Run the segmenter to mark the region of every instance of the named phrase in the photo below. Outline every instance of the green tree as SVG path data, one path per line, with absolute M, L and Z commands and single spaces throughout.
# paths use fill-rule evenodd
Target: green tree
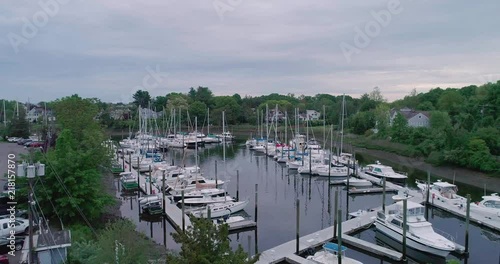
M 446 112 L 436 111 L 432 111 L 430 115 L 430 125 L 432 129 L 439 130 L 443 130 L 451 127 L 451 121 L 449 116 Z
M 71 263 L 85 264 L 106 263 L 115 263 L 117 256 L 120 264 L 126 264 L 149 263 L 147 261 L 159 259 L 161 255 L 155 244 L 142 234 L 135 232 L 135 225 L 131 222 L 127 220 L 118 220 L 118 221 L 108 224 L 105 229 L 100 231 L 96 240 L 90 240 L 78 241 L 73 244 L 70 250 L 70 255 Z
M 235 124 L 239 116 L 240 112 L 240 107 L 236 101 L 233 96 L 218 96 L 213 98 L 214 106 L 213 115 L 211 111 L 211 120 L 213 116 L 214 123 L 218 123 L 218 124 L 222 125 L 221 118 L 222 120 L 222 111 L 225 111 L 225 116 L 227 124 Z
M 446 111 L 454 113 L 458 112 L 461 107 L 464 100 L 463 96 L 455 89 L 448 89 L 439 97 L 438 106 L 439 110 Z
M 139 90 L 135 92 L 133 96 L 134 101 L 133 102 L 136 106 L 140 106 L 140 107 L 144 108 L 148 107 L 150 102 L 151 102 L 151 97 L 148 91 Z
M 26 118 L 24 111 L 20 111 L 18 116 L 16 115 L 11 121 L 8 125 L 7 130 L 7 135 L 10 137 L 16 137 L 27 138 L 30 136 L 29 127 L 29 123 L 27 119 Z
M 189 227 L 185 232 L 173 233 L 172 235 L 176 243 L 182 244 L 181 251 L 178 255 L 171 254 L 167 256 L 167 262 L 177 264 L 246 264 L 254 263 L 258 260 L 249 257 L 243 250 L 240 244 L 235 252 L 232 251 L 228 237 L 229 232 L 226 224 L 220 225 L 216 225 L 210 220 L 203 218 L 199 218 L 191 217 L 192 227 Z
M 189 111 L 191 118 L 198 117 L 198 122 L 203 122 L 204 119 L 207 114 L 207 107 L 204 102 L 196 101 L 189 105 Z
M 408 123 L 406 119 L 402 114 L 398 113 L 397 113 L 393 121 L 391 129 L 391 136 L 392 140 L 399 142 L 404 143 L 405 141 L 408 137 Z
M 487 146 L 485 141 L 481 139 L 471 139 L 467 145 L 466 156 L 468 160 L 466 161 L 466 165 L 471 168 L 478 169 L 485 171 L 493 171 L 498 169 L 498 164 L 492 157 Z

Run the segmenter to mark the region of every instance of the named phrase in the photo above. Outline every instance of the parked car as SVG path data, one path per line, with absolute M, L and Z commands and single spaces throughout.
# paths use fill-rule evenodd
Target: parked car
M 16 218 L 27 219 L 28 219 L 29 215 L 27 210 L 17 209 L 15 214 Z M 10 218 L 10 212 L 6 213 L 8 214 L 0 215 L 0 219 L 6 219 Z M 34 221 L 38 219 L 36 216 Z
M 9 223 L 10 219 L 0 219 L 0 237 L 10 236 L 10 232 L 13 228 L 15 230 L 15 234 L 19 234 L 26 233 L 29 231 L 29 221 L 25 219 L 15 219 L 14 222 L 10 222 Z
M 30 142 L 26 144 L 25 143 L 25 148 L 43 148 L 43 147 L 45 143 L 43 142 L 37 142 L 34 141 Z
M 17 141 L 17 144 L 20 145 L 24 145 L 32 141 L 31 139 L 21 139 Z
M 22 138 L 14 137 L 8 137 L 7 140 L 8 142 L 12 142 L 12 143 L 16 142 Z
M 10 241 L 10 240 L 5 237 L 1 237 L 3 238 L 0 238 L 0 252 L 5 253 L 6 253 L 12 250 L 11 249 L 7 247 L 11 242 Z M 15 250 L 18 251 L 22 250 L 25 238 L 25 236 L 15 236 Z
M 3 255 L 0 255 L 0 264 L 9 264 L 9 259 L 7 254 Z

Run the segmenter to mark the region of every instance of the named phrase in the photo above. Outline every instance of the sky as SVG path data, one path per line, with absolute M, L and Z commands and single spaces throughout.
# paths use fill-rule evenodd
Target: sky
M 190 87 L 207 86 L 217 95 L 231 95 L 235 93 L 252 96 L 274 93 L 302 95 L 325 93 L 336 95 L 345 93 L 356 97 L 378 86 L 389 101 L 404 97 L 414 88 L 420 93 L 436 87 L 460 87 L 472 84 L 481 84 L 500 79 L 500 21 L 498 0 L 473 1 L 457 0 L 428 1 L 394 0 L 349 1 L 323 0 L 310 1 L 288 0 L 208 0 L 202 1 L 148 0 L 3 0 L 0 11 L 0 98 L 32 102 L 47 101 L 74 94 L 84 97 L 96 97 L 107 102 L 128 102 L 136 90 L 148 90 L 152 96 L 165 95 L 171 92 L 187 92 Z

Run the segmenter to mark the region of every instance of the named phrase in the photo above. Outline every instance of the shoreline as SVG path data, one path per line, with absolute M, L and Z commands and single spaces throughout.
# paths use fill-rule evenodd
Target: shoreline
M 429 171 L 434 175 L 449 180 L 453 180 L 455 177 L 455 181 L 479 188 L 484 189 L 486 185 L 486 190 L 490 192 L 498 192 L 500 189 L 500 179 L 489 176 L 485 173 L 475 171 L 465 168 L 449 166 L 441 166 L 437 167 L 418 158 L 412 158 L 403 156 L 393 153 L 380 150 L 362 148 L 353 146 L 352 149 L 356 152 L 394 162 L 410 168 L 417 169 L 423 171 Z

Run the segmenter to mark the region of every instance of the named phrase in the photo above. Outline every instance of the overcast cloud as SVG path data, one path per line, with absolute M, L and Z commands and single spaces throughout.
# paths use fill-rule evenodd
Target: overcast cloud
M 415 88 L 420 92 L 436 87 L 458 87 L 500 79 L 500 43 L 499 18 L 500 1 L 422 1 L 400 0 L 399 6 L 389 0 L 353 1 L 318 0 L 314 1 L 282 0 L 227 0 L 185 1 L 159 0 L 40 0 L 41 3 L 55 2 L 47 12 L 36 1 L 20 0 L 6 0 L 0 8 L 0 85 L 3 98 L 35 102 L 54 99 L 76 93 L 85 97 L 97 97 L 110 102 L 127 101 L 148 74 L 147 67 L 162 71 L 160 81 L 150 78 L 149 87 L 143 87 L 155 96 L 175 92 L 187 92 L 189 87 L 207 86 L 217 95 L 241 94 L 254 96 L 274 92 L 313 95 L 319 93 L 361 95 L 378 86 L 390 101 L 402 97 Z M 396 10 L 383 26 L 373 17 L 372 12 L 389 12 L 388 3 Z M 356 27 L 369 36 L 369 45 L 355 45 Z M 342 52 L 342 42 L 357 50 L 349 56 Z M 25 32 L 26 21 L 32 22 L 37 32 Z M 366 33 L 366 23 L 375 23 L 379 26 Z

